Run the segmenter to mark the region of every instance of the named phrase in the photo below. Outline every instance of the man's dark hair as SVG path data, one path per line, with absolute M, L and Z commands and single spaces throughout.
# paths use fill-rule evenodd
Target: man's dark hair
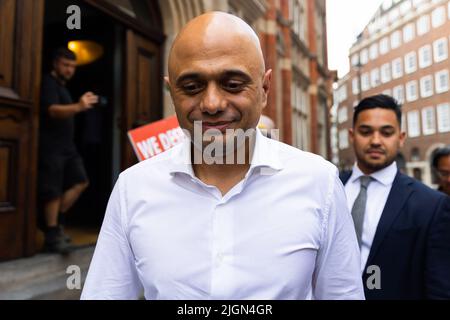
M 53 63 L 61 58 L 64 58 L 70 60 L 76 60 L 76 54 L 72 51 L 65 47 L 60 47 L 54 51 L 52 58 Z
M 370 109 L 379 108 L 388 109 L 394 111 L 396 115 L 399 124 L 401 127 L 402 118 L 401 120 L 402 115 L 401 106 L 395 99 L 387 95 L 381 94 L 365 98 L 354 108 L 353 125 L 355 125 L 358 116 L 362 111 Z
M 448 145 L 448 146 L 436 149 L 432 154 L 431 159 L 431 164 L 433 169 L 437 170 L 439 161 L 442 157 L 450 156 L 450 145 Z

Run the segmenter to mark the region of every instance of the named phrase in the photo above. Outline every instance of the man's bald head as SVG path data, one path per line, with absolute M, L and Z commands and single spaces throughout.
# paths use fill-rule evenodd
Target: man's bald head
M 243 52 L 249 57 L 249 68 L 257 68 L 260 75 L 263 76 L 265 71 L 265 65 L 260 43 L 258 36 L 252 28 L 243 20 L 233 15 L 223 12 L 210 12 L 199 16 L 190 21 L 180 32 L 176 38 L 172 46 L 169 57 L 169 77 L 172 81 L 174 76 L 177 72 L 177 66 L 180 59 L 196 59 L 214 51 L 218 54 L 236 53 Z

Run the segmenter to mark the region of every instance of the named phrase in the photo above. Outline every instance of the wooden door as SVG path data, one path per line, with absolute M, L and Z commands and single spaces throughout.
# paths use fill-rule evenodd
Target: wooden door
M 0 0 L 0 261 L 22 257 L 34 254 L 36 249 L 35 242 L 36 218 L 35 201 L 38 123 L 38 110 L 42 37 L 44 9 L 44 0 Z
M 161 119 L 163 114 L 161 85 L 162 79 L 161 52 L 158 45 L 137 34 L 133 30 L 128 30 L 126 37 L 126 63 L 125 72 L 126 76 L 125 83 L 126 90 L 125 97 L 125 107 L 123 111 L 123 143 L 122 170 L 136 163 L 137 159 L 129 142 L 126 133 L 130 129 L 135 128 L 147 123 Z

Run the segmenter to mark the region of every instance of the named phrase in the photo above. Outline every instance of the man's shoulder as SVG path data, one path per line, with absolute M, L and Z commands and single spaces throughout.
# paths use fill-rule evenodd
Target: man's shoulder
M 45 85 L 50 85 L 57 86 L 58 84 L 57 80 L 51 75 L 52 74 L 47 73 L 42 76 L 42 84 Z
M 403 173 L 398 173 L 397 183 L 402 183 L 408 185 L 411 189 L 413 193 L 412 197 L 410 197 L 410 201 L 417 203 L 419 205 L 427 206 L 427 204 L 433 203 L 437 201 L 441 201 L 441 200 L 446 198 L 446 195 L 426 185 L 420 181 L 407 175 Z M 401 188 L 399 192 L 407 192 L 406 189 Z M 397 187 L 395 180 L 393 187 Z
M 277 141 L 272 141 L 271 143 L 276 151 L 277 150 L 281 162 L 288 167 L 294 169 L 302 169 L 322 171 L 331 171 L 335 172 L 337 169 L 334 164 L 325 159 L 321 156 L 310 152 L 304 151 L 300 149 L 284 143 Z
M 171 165 L 175 161 L 174 157 L 176 157 L 179 152 L 179 148 L 182 148 L 182 144 L 179 144 L 168 150 L 157 155 L 153 157 L 142 161 L 132 166 L 121 173 L 122 177 L 132 178 L 139 177 L 145 174 L 165 173 L 169 173 Z

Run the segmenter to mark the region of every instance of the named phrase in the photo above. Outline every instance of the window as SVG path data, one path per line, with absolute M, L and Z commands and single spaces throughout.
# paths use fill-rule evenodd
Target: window
M 435 74 L 436 92 L 437 93 L 441 93 L 445 92 L 449 90 L 449 74 L 448 70 L 444 70 L 440 71 Z
M 425 68 L 431 65 L 432 63 L 431 46 L 429 45 L 428 45 L 421 47 L 419 50 L 419 67 L 421 68 Z
M 423 15 L 425 16 L 421 16 L 417 21 L 417 33 L 420 37 L 420 35 L 424 35 L 426 33 L 430 30 L 430 22 L 429 15 Z
M 340 130 L 339 135 L 339 147 L 341 150 L 349 147 L 348 130 L 346 129 L 342 129 L 344 130 Z
M 407 83 L 406 84 L 406 99 L 409 103 L 418 99 L 417 81 L 411 81 Z
M 380 83 L 380 73 L 378 68 L 376 68 L 371 71 L 371 85 L 373 88 L 378 86 Z
M 387 89 L 383 91 L 382 94 L 389 96 L 392 96 L 392 93 L 390 89 Z
M 442 6 L 441 6 L 432 11 L 432 27 L 435 28 L 436 28 L 444 24 L 445 22 L 445 8 Z
M 402 60 L 401 58 L 398 58 L 392 61 L 392 78 L 395 79 L 402 77 L 403 73 L 403 69 Z
M 415 34 L 414 33 L 414 24 L 411 23 L 407 25 L 403 28 L 403 42 L 406 43 L 414 39 Z
M 344 83 L 337 91 L 337 96 L 336 98 L 338 103 L 340 103 L 346 100 L 347 98 L 347 87 Z
M 416 71 L 417 67 L 416 54 L 414 51 L 409 53 L 405 56 L 405 73 L 409 74 Z
M 355 96 L 356 95 L 359 93 L 359 87 L 358 78 L 354 78 L 352 81 L 352 92 Z
M 400 31 L 396 31 L 392 33 L 390 38 L 391 48 L 392 49 L 398 48 L 401 44 L 401 36 Z
M 366 91 L 370 89 L 370 82 L 369 73 L 363 73 L 361 79 L 361 87 L 362 91 Z
M 435 118 L 434 108 L 432 107 L 427 107 L 423 109 L 422 110 L 422 124 L 423 134 L 426 135 L 430 135 L 435 133 L 436 131 Z
M 347 86 L 348 85 L 344 84 L 341 89 L 341 101 L 342 101 L 346 100 L 348 96 L 347 93 Z
M 366 64 L 368 61 L 368 51 L 367 49 L 363 49 L 360 53 L 360 61 L 362 65 Z
M 340 124 L 348 120 L 348 108 L 344 106 L 340 108 L 338 114 L 338 123 Z
M 435 41 L 434 41 L 433 45 L 434 57 L 434 61 L 437 63 L 447 59 L 448 55 L 448 51 L 447 38 L 444 37 Z
M 380 55 L 386 54 L 389 50 L 389 47 L 388 38 L 386 37 L 382 39 L 381 40 L 379 44 L 379 50 Z
M 377 58 L 378 56 L 378 45 L 379 44 L 375 43 L 371 45 L 369 51 L 369 55 L 371 60 L 373 60 Z
M 404 90 L 403 85 L 400 85 L 393 88 L 393 98 L 397 100 L 400 104 L 404 102 Z
M 387 63 L 383 65 L 382 64 L 381 71 L 381 82 L 384 83 L 389 82 L 391 79 L 391 74 L 390 65 L 391 64 Z
M 420 134 L 420 130 L 419 115 L 418 111 L 410 111 L 412 112 L 408 112 L 407 118 L 408 124 L 408 136 L 411 137 L 418 137 Z
M 420 94 L 422 98 L 424 98 L 429 97 L 433 95 L 433 79 L 431 75 L 423 77 L 420 80 Z
M 359 62 L 359 56 L 356 54 L 354 54 L 351 59 L 351 62 L 352 66 L 357 66 Z
M 450 132 L 450 105 L 449 103 L 445 103 L 444 104 L 440 104 L 437 106 L 437 110 L 438 130 L 440 132 Z
M 415 147 L 413 149 L 412 147 L 411 154 L 411 161 L 415 161 L 414 162 L 420 161 L 420 152 L 419 148 Z

